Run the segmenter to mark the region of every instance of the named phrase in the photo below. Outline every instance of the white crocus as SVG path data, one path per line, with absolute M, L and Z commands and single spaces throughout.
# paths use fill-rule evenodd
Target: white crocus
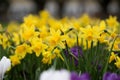
M 70 80 L 70 72 L 66 70 L 58 70 L 50 69 L 48 70 L 43 72 L 40 77 L 39 80 Z
M 7 57 L 3 56 L 1 60 L 0 61 L 0 80 L 3 80 L 4 75 L 6 71 L 10 68 L 11 64 L 10 58 L 9 60 Z

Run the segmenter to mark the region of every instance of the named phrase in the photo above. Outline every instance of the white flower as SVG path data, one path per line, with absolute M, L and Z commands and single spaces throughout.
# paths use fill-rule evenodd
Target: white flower
M 50 69 L 48 70 L 43 72 L 41 75 L 39 80 L 70 80 L 70 72 L 66 70 L 58 70 Z
M 10 58 L 9 60 L 7 57 L 3 56 L 1 60 L 0 61 L 0 80 L 2 80 L 6 71 L 10 68 L 11 64 Z

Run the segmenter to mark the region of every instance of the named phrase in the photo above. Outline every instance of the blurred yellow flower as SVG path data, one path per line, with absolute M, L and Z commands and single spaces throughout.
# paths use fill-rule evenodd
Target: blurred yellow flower
M 38 17 L 37 16 L 29 15 L 25 17 L 24 18 L 24 24 L 28 26 L 27 27 L 35 26 L 37 23 Z
M 99 31 L 102 31 L 106 29 L 106 24 L 104 20 L 103 20 L 99 22 L 101 23 L 100 24 L 98 28 L 101 30 Z
M 47 45 L 43 43 L 41 38 L 34 38 L 31 40 L 31 44 L 32 46 L 31 47 L 32 49 L 35 53 L 37 57 L 41 55 L 40 54 L 48 47 Z
M 48 18 L 50 16 L 48 11 L 47 11 L 43 10 L 45 11 L 40 11 L 39 16 L 40 14 L 40 17 L 44 18 Z
M 64 59 L 61 54 L 59 49 L 56 48 L 53 53 L 53 54 L 57 55 L 55 56 L 57 57 L 64 61 Z
M 3 34 L 2 39 L 2 45 L 5 50 L 8 46 L 10 46 L 10 42 L 7 35 L 5 34 Z
M 90 24 L 90 18 L 87 14 L 83 14 L 85 15 L 81 15 L 83 16 L 79 18 L 80 21 L 82 26 L 86 26 Z
M 34 29 L 36 28 L 33 27 L 29 28 L 26 26 L 25 26 L 23 31 L 22 36 L 24 40 L 28 40 L 35 36 L 35 30 Z
M 116 59 L 116 54 L 115 56 L 114 52 L 112 52 L 110 58 L 109 59 L 109 63 L 110 63 L 114 60 Z
M 50 45 L 51 46 L 57 46 L 57 45 L 61 40 L 62 42 L 62 36 L 60 30 L 55 31 L 52 27 L 50 30 L 50 36 L 47 37 L 49 38 L 47 38 Z
M 114 43 L 113 48 L 114 51 L 119 51 L 120 49 L 120 38 L 117 38 Z M 113 43 L 109 44 L 109 47 L 113 46 L 112 45 L 112 44 Z
M 22 59 L 25 57 L 27 53 L 32 53 L 31 48 L 30 46 L 25 43 L 22 44 L 16 47 L 15 54 Z
M 2 35 L 0 33 L 0 46 L 2 43 Z
M 19 57 L 17 55 L 13 55 L 9 57 L 11 58 L 10 59 L 12 63 L 12 66 L 14 66 L 21 63 Z
M 10 22 L 7 27 L 7 32 L 9 32 L 10 33 L 19 31 L 19 24 L 16 22 Z
M 108 26 L 113 28 L 118 26 L 118 24 L 117 17 L 110 16 L 109 19 L 106 20 L 106 21 L 108 25 Z
M 115 63 L 116 67 L 120 69 L 120 57 L 117 56 L 116 61 Z
M 49 37 L 49 34 L 47 26 L 43 26 L 39 29 L 41 31 L 39 32 L 40 38 L 42 38 L 44 41 L 48 35 Z
M 89 41 L 93 41 L 97 39 L 99 37 L 99 33 L 96 28 L 92 27 L 90 25 L 85 28 L 81 28 L 82 36 L 83 38 Z
M 86 14 L 77 19 L 73 18 L 66 18 L 68 17 L 61 19 L 56 19 L 50 16 L 50 14 L 46 11 L 41 11 L 39 15 L 33 15 L 31 14 L 25 17 L 24 16 L 24 21 L 22 24 L 18 24 L 13 22 L 9 24 L 8 25 L 4 30 L 0 24 L 0 46 L 7 50 L 10 49 L 10 58 L 13 66 L 20 64 L 20 60 L 25 58 L 26 54 L 28 53 L 32 55 L 34 53 L 36 56 L 36 58 L 42 57 L 42 62 L 46 64 L 52 64 L 52 60 L 56 59 L 54 58 L 59 58 L 64 61 L 64 59 L 62 55 L 61 56 L 61 51 L 66 49 L 66 44 L 69 50 L 70 49 L 74 46 L 80 46 L 83 50 L 90 49 L 92 45 L 90 44 L 93 43 L 93 49 L 89 51 L 93 52 L 98 50 L 95 49 L 101 49 L 101 46 L 96 46 L 99 41 L 99 44 L 106 44 L 105 49 L 110 50 L 112 46 L 112 43 L 115 37 L 118 36 L 118 31 L 117 33 L 119 23 L 116 17 L 110 16 L 109 19 L 105 20 L 103 20 L 95 19 L 91 18 L 87 15 Z M 113 52 L 112 52 L 108 62 L 110 63 L 114 60 L 116 61 L 115 64 L 119 69 L 120 67 L 120 58 Z M 120 39 L 117 38 L 113 46 L 113 51 L 119 51 L 120 49 Z M 14 55 L 11 56 L 11 53 L 12 54 Z
M 19 45 L 20 43 L 20 34 L 14 32 L 13 35 L 12 41 L 13 40 L 15 44 L 15 45 Z
M 42 53 L 43 57 L 42 62 L 45 64 L 51 64 L 53 59 L 55 58 L 55 55 L 50 52 L 52 51 L 46 51 Z

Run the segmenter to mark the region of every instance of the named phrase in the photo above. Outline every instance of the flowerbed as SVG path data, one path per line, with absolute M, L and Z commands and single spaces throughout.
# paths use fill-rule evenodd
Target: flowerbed
M 11 63 L 11 68 L 5 73 L 4 80 L 58 80 L 120 80 L 120 34 L 119 36 L 120 28 L 120 23 L 118 22 L 116 17 L 112 16 L 111 16 L 107 19 L 103 20 L 92 18 L 86 15 L 84 15 L 77 19 L 73 18 L 69 18 L 65 17 L 61 19 L 56 19 L 50 16 L 48 12 L 44 11 L 43 11 L 38 15 L 29 15 L 25 17 L 23 23 L 20 24 L 16 23 L 11 23 L 6 27 L 4 28 L 3 29 L 1 25 L 0 34 L 0 57 L 1 59 L 4 55 L 5 56 L 10 59 Z M 2 65 L 0 62 L 0 76 L 3 80 L 3 75 L 2 70 L 5 66 L 1 67 Z

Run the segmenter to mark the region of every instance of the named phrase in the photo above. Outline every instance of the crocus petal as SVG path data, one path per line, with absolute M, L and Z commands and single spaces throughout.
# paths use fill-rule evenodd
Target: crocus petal
M 113 73 L 108 77 L 108 79 L 106 80 L 117 80 L 117 74 Z
M 119 76 L 115 73 L 112 73 L 108 72 L 104 74 L 103 79 L 104 80 L 120 80 Z
M 74 54 L 77 58 L 79 54 L 82 56 L 82 53 L 84 53 L 82 52 L 82 48 L 78 46 L 75 46 L 70 49 L 71 52 Z M 78 51 L 80 51 L 78 52 Z M 79 53 L 79 52 L 81 52 Z
M 8 69 L 9 67 L 10 69 L 11 64 L 10 59 L 9 59 L 4 56 L 1 60 L 1 64 L 2 62 L 4 66 L 3 69 L 4 74 Z
M 54 72 L 53 70 L 47 70 L 49 71 L 44 71 L 41 75 L 40 80 L 48 80 L 48 78 L 52 77 L 52 76 Z
M 66 70 L 61 70 L 59 71 L 55 71 L 54 75 L 52 80 L 70 80 L 70 73 Z
M 73 72 L 71 74 L 70 80 L 79 80 L 79 77 L 77 73 Z
M 107 80 L 108 76 L 109 78 L 110 72 L 108 72 L 103 75 L 103 80 Z
M 85 73 L 81 75 L 80 76 L 79 80 L 90 80 L 90 75 L 87 73 Z
M 0 79 L 2 80 L 5 73 L 10 67 L 11 65 L 10 59 L 9 59 L 4 56 L 3 56 L 0 62 Z
M 120 76 L 119 74 L 117 80 L 120 80 Z
M 69 71 L 65 70 L 59 70 L 49 69 L 51 70 L 44 71 L 41 75 L 39 79 L 40 80 L 70 80 L 70 75 Z

